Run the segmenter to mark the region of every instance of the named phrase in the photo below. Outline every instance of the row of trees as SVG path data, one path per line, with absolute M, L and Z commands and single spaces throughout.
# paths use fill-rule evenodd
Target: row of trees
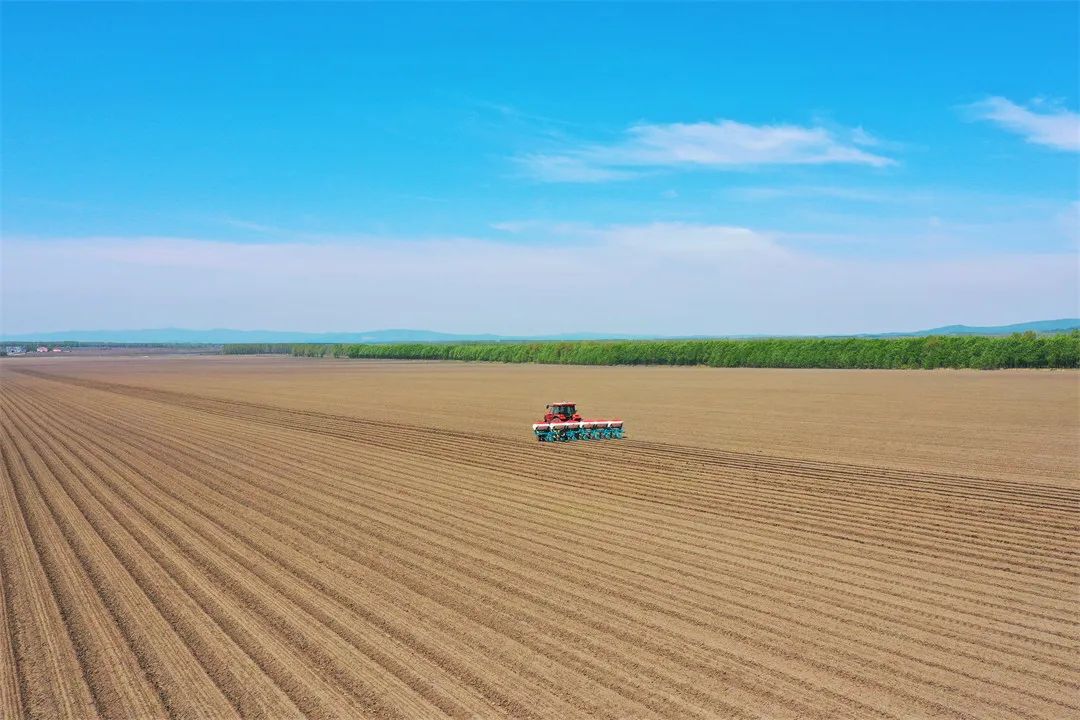
M 222 354 L 246 355 L 259 354 L 296 354 L 294 350 L 305 346 L 279 343 L 235 343 L 222 345 Z M 315 347 L 332 347 L 328 345 L 312 346 Z
M 1080 331 L 1047 336 L 1028 333 L 1005 336 L 938 336 L 903 338 L 811 338 L 728 340 L 592 341 L 509 343 L 299 344 L 260 344 L 226 345 L 222 351 L 228 354 L 280 353 L 312 357 L 449 360 L 592 365 L 696 365 L 719 367 L 798 368 L 970 368 L 987 369 L 1010 368 L 1080 368 Z

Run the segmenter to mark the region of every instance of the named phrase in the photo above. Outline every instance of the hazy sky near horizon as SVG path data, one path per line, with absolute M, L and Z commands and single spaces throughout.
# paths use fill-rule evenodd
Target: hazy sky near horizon
M 2 333 L 100 328 L 221 327 L 319 331 L 411 327 L 453 332 L 531 334 L 584 331 L 662 334 L 835 333 L 916 329 L 954 323 L 995 324 L 1080 315 L 1080 5 L 1064 3 L 623 4 L 205 4 L 3 3 L 2 12 L 2 253 Z

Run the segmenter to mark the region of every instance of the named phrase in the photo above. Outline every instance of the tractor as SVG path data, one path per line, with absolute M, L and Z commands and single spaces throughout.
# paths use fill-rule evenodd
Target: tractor
M 546 405 L 546 411 L 542 421 L 533 425 L 534 434 L 540 442 L 561 442 L 577 440 L 610 439 L 622 439 L 623 433 L 623 420 L 605 420 L 583 419 L 576 409 L 576 404 L 572 402 L 556 402 Z
M 576 410 L 576 404 L 568 402 L 561 402 L 559 403 L 552 403 L 545 406 L 547 411 L 544 416 L 544 422 L 549 423 L 555 422 L 559 423 L 566 422 L 581 422 L 582 418 Z

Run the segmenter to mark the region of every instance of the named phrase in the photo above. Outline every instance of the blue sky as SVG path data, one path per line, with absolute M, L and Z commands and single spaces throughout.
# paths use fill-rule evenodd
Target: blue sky
M 540 333 L 584 330 L 664 334 L 821 333 L 906 329 L 957 322 L 993 324 L 1078 314 L 1079 11 L 1076 3 L 1036 4 L 449 4 L 3 4 L 3 330 L 9 334 L 79 328 L 180 326 L 328 330 L 415 327 L 461 332 Z

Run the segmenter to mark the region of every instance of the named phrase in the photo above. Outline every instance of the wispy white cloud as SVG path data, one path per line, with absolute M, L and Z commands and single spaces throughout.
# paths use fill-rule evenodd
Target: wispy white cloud
M 224 224 L 235 229 L 249 231 L 262 234 L 280 234 L 288 232 L 288 230 L 279 226 L 272 225 L 231 217 L 225 217 L 220 221 Z
M 901 190 L 894 188 L 877 190 L 860 187 L 821 185 L 798 185 L 792 186 L 776 185 L 774 186 L 752 186 L 731 188 L 723 192 L 726 196 L 743 201 L 770 201 L 796 199 L 815 199 L 824 198 L 867 203 L 908 203 L 915 197 L 925 198 L 932 197 L 931 193 L 916 194 L 908 190 Z
M 835 131 L 821 126 L 773 125 L 753 125 L 723 119 L 713 122 L 654 124 L 640 124 L 630 127 L 621 139 L 611 143 L 587 143 L 554 152 L 526 154 L 515 158 L 528 175 L 543 181 L 562 182 L 596 182 L 629 178 L 651 169 L 703 168 L 726 169 L 770 165 L 852 164 L 880 167 L 895 163 L 892 159 L 862 148 L 876 146 L 879 141 L 860 127 L 849 131 Z
M 882 145 L 882 141 L 878 138 L 865 130 L 861 125 L 851 130 L 851 141 L 857 145 L 871 147 L 876 147 Z
M 1076 306 L 1078 271 L 1074 253 L 995 253 L 909 258 L 846 258 L 814 251 L 782 236 L 749 228 L 685 223 L 598 226 L 568 223 L 506 225 L 526 235 L 511 242 L 463 237 L 408 239 L 370 237 L 319 242 L 234 243 L 171 237 L 104 237 L 39 240 L 4 238 L 3 331 L 14 333 L 70 328 L 182 326 L 325 330 L 408 327 L 521 334 L 589 330 L 665 334 L 833 333 L 941 325 L 956 322 L 990 324 L 1072 314 Z M 532 233 L 547 241 L 532 242 Z
M 596 226 L 581 224 L 554 224 L 546 227 L 548 234 L 572 238 L 589 238 L 605 246 L 615 255 L 622 253 L 636 253 L 649 258 L 674 257 L 690 258 L 696 262 L 711 262 L 721 258 L 730 261 L 739 256 L 752 256 L 759 259 L 769 257 L 776 258 L 786 256 L 788 251 L 776 244 L 771 234 L 743 227 L 679 222 L 654 222 L 649 224 Z
M 972 118 L 993 122 L 1010 131 L 1023 136 L 1027 142 L 1069 151 L 1080 151 L 1080 114 L 1042 102 L 1035 103 L 1035 107 L 1025 107 L 1002 97 L 994 96 L 962 107 Z
M 619 169 L 594 162 L 588 158 L 571 154 L 563 155 L 541 154 L 525 154 L 517 158 L 517 162 L 530 177 L 546 182 L 571 182 L 586 183 L 628 179 L 639 176 L 641 172 Z
M 1080 251 L 1080 201 L 1073 201 L 1055 217 L 1055 221 L 1066 237 L 1078 244 L 1077 250 Z M 1080 262 L 1080 255 L 1078 255 L 1077 262 Z

